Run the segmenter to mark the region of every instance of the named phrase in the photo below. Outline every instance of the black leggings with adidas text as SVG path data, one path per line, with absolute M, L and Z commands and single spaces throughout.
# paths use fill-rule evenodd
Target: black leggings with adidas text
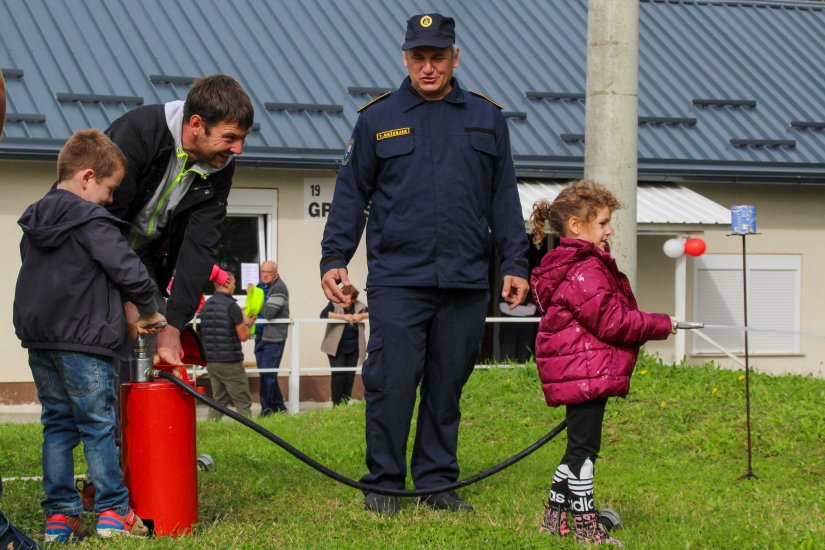
M 601 398 L 574 405 L 567 405 L 567 414 L 566 412 L 568 442 L 566 452 L 561 461 L 569 467 L 574 475 L 578 477 L 582 466 L 588 457 L 594 464 L 597 459 L 601 444 L 602 427 L 607 398 Z

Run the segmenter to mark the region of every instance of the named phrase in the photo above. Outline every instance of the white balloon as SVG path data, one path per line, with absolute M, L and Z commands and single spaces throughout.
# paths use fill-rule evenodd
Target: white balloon
M 671 258 L 678 258 L 683 255 L 685 250 L 684 245 L 684 241 L 677 238 L 673 238 L 666 241 L 663 246 L 663 250 L 666 255 Z

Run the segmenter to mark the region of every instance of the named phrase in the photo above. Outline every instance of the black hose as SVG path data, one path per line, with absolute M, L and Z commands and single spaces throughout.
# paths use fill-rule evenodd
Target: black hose
M 232 410 L 203 395 L 190 385 L 169 372 L 154 369 L 153 375 L 164 379 L 176 385 L 200 401 L 246 426 L 273 442 L 309 466 L 338 482 L 361 491 L 399 497 L 418 497 L 449 491 L 453 491 L 484 479 L 514 464 L 532 453 L 547 443 L 564 430 L 567 424 L 565 419 L 544 436 L 520 452 L 497 465 L 472 476 L 445 486 L 434 488 L 411 490 L 390 489 L 359 482 L 344 476 L 319 463 L 260 425 Z

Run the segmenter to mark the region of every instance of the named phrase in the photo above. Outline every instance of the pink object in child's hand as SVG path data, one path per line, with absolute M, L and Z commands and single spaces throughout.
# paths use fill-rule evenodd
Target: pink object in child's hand
M 222 286 L 226 284 L 228 277 L 228 273 L 217 265 L 213 265 L 212 271 L 209 280 L 214 282 Z

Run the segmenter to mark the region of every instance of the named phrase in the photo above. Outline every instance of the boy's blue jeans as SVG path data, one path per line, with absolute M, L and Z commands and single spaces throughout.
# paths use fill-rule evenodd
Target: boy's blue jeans
M 95 512 L 113 509 L 122 516 L 129 512 L 128 491 L 124 485 L 119 450 L 115 442 L 116 416 L 116 372 L 113 359 L 88 353 L 51 350 L 29 350 L 29 361 L 42 407 L 41 418 L 43 429 L 42 461 L 43 485 L 46 497 L 41 503 L 48 517 L 53 514 L 79 515 L 82 511 L 81 498 L 74 484 L 73 449 L 82 441 L 89 474 L 96 486 Z
M 0 510 L 0 537 L 4 534 L 8 528 L 9 522 Z M 2 497 L 3 490 L 2 483 L 2 477 L 0 477 L 0 497 Z

